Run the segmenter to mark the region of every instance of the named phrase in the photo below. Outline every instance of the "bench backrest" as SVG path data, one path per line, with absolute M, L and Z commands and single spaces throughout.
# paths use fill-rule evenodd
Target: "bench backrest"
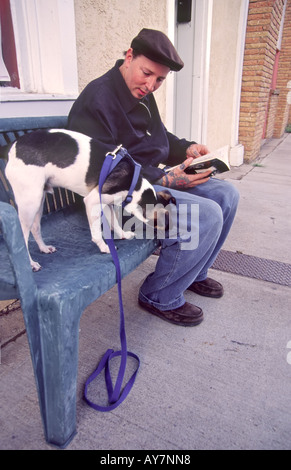
M 16 139 L 25 134 L 38 129 L 57 128 L 65 128 L 67 123 L 67 116 L 49 116 L 47 117 L 4 118 L 0 119 L 0 138 L 1 156 L 4 156 L 10 146 Z M 44 214 L 57 211 L 64 208 L 75 204 L 78 199 L 74 193 L 62 188 L 55 188 L 53 195 L 47 193 L 44 208 Z M 11 204 L 15 206 L 13 192 L 5 176 L 5 168 L 7 161 L 0 157 L 0 200 Z

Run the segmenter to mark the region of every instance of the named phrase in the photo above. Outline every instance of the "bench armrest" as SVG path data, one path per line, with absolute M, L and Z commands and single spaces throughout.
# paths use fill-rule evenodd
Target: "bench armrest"
M 21 300 L 25 299 L 27 295 L 33 296 L 36 291 L 36 285 L 34 280 L 27 250 L 17 213 L 14 207 L 7 203 L 0 201 L 0 227 L 6 247 L 7 247 L 8 253 L 16 283 L 20 296 Z

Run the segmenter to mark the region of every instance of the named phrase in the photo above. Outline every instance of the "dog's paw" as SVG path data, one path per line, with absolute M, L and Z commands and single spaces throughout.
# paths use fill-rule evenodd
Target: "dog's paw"
M 31 263 L 32 270 L 35 272 L 39 271 L 41 269 L 41 265 L 39 263 L 32 260 Z
M 108 246 L 104 241 L 105 240 L 100 240 L 92 239 L 92 240 L 98 247 L 102 253 L 110 253 L 110 250 Z
M 131 231 L 126 231 L 122 233 L 122 239 L 133 239 L 135 237 L 135 233 Z
M 56 252 L 58 250 L 53 246 L 49 245 L 45 245 L 40 248 L 40 251 L 44 253 L 49 254 Z
M 101 249 L 99 246 L 99 248 L 102 253 L 106 253 L 108 254 L 110 253 L 110 249 L 109 249 L 108 245 L 104 244 L 104 247 L 103 245 Z

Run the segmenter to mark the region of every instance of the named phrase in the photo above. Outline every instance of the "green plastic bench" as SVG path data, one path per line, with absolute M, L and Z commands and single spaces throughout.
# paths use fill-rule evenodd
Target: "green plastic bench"
M 32 237 L 29 242 L 32 258 L 39 262 L 43 268 L 38 272 L 32 272 L 19 221 L 12 191 L 5 177 L 5 158 L 0 161 L 0 300 L 20 299 L 25 322 L 38 393 L 46 441 L 62 448 L 69 443 L 76 433 L 76 386 L 78 362 L 78 339 L 80 318 L 85 308 L 116 284 L 116 270 L 110 254 L 101 254 L 96 245 L 92 243 L 82 198 L 66 190 L 56 188 L 54 194 L 46 196 L 42 226 L 43 237 L 46 242 L 57 247 L 57 252 L 50 255 L 40 253 Z M 0 119 L 0 143 L 2 155 L 6 145 L 14 141 L 18 136 L 38 128 L 65 128 L 67 117 L 42 117 L 31 118 Z M 157 245 L 156 240 L 134 239 L 132 240 L 116 240 L 122 277 L 131 272 L 153 252 Z

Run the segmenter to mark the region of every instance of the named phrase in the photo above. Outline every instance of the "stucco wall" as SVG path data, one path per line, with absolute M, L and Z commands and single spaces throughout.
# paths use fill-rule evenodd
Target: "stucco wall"
M 127 50 L 130 46 L 131 41 L 143 27 L 161 30 L 167 34 L 167 0 L 74 0 L 75 8 L 76 33 L 77 39 L 78 72 L 79 90 L 80 92 L 90 81 L 106 72 L 114 65 L 116 60 L 123 57 L 123 51 Z M 164 86 L 159 89 L 155 96 L 163 119 L 165 115 L 165 95 L 166 91 Z

